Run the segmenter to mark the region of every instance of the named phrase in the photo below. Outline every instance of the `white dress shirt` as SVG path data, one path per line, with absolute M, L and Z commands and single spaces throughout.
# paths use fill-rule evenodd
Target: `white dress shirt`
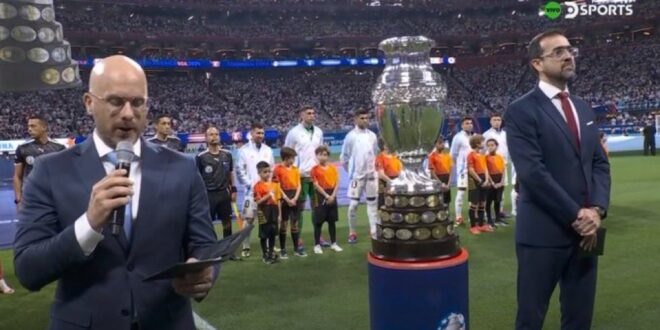
M 544 81 L 540 80 L 538 85 L 542 92 L 548 97 L 559 112 L 563 119 L 566 121 L 566 117 L 564 113 L 561 105 L 561 101 L 557 93 L 564 92 L 569 93 L 567 88 L 563 91 L 556 87 Z M 568 100 L 570 105 L 575 119 L 578 132 L 578 139 L 581 139 L 580 124 L 579 118 L 575 106 L 569 97 Z
M 77 240 L 81 247 L 85 255 L 90 255 L 104 236 L 92 228 L 85 212 L 76 221 L 74 225 L 74 229 Z M 141 181 L 141 167 L 138 160 L 141 155 L 141 144 L 139 138 L 133 146 L 133 151 L 137 159 L 132 162 L 130 170 L 129 177 L 133 183 L 133 195 L 130 200 L 131 206 L 132 220 L 136 219 L 138 210 Z M 114 170 L 115 166 L 105 158 L 113 150 L 103 142 L 95 129 L 93 136 L 93 142 L 107 174 Z

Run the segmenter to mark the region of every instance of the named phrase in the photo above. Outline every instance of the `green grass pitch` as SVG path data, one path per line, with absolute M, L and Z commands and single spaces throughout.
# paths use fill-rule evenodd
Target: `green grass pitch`
M 220 329 L 369 329 L 366 254 L 371 245 L 365 239 L 367 230 L 364 206 L 360 206 L 359 218 L 361 239 L 354 247 L 346 243 L 347 226 L 345 208 L 341 209 L 338 229 L 339 243 L 345 250 L 340 254 L 328 250 L 321 256 L 311 254 L 312 227 L 307 221 L 303 238 L 310 256 L 304 259 L 291 257 L 281 263 L 269 266 L 262 264 L 258 252 L 246 261 L 226 263 L 212 292 L 201 304 L 194 303 L 194 309 L 209 322 Z M 656 329 L 660 310 L 660 263 L 656 257 L 660 248 L 660 210 L 657 197 L 660 180 L 660 169 L 657 158 L 633 156 L 615 156 L 611 159 L 613 180 L 610 213 L 604 224 L 608 229 L 605 256 L 600 259 L 597 293 L 593 329 Z M 496 233 L 471 237 L 463 226 L 459 229 L 462 245 L 469 250 L 470 302 L 470 329 L 512 329 L 515 317 L 515 278 L 516 268 L 512 227 L 499 229 Z M 18 290 L 13 296 L 0 295 L 0 329 L 45 329 L 55 286 L 51 285 L 36 293 L 29 293 L 19 285 L 14 275 L 11 250 L 3 250 L 0 254 L 8 282 Z M 559 329 L 558 289 L 550 305 L 544 329 Z M 252 237 L 253 251 L 259 251 L 257 238 Z

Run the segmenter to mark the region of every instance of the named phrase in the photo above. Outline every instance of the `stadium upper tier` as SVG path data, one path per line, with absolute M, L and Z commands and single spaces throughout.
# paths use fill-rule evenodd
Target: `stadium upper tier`
M 352 111 L 359 106 L 371 108 L 371 91 L 382 68 L 361 71 L 334 69 L 309 70 L 213 71 L 208 79 L 205 72 L 155 72 L 149 74 L 150 114 L 151 118 L 160 113 L 169 113 L 174 119 L 174 129 L 179 132 L 202 133 L 207 125 L 213 124 L 226 131 L 246 129 L 254 119 L 264 122 L 268 127 L 285 130 L 297 121 L 297 111 L 302 104 L 311 104 L 317 108 L 319 115 L 318 124 L 325 130 L 346 128 L 352 125 Z M 657 37 L 623 43 L 615 42 L 604 44 L 597 48 L 582 48 L 577 61 L 577 79 L 570 87 L 571 92 L 595 105 L 603 105 L 614 111 L 629 111 L 635 113 L 660 109 L 659 67 L 660 49 Z M 526 62 L 516 57 L 501 55 L 489 57 L 489 64 L 474 67 L 444 66 L 438 68 L 448 86 L 447 102 L 445 109 L 448 116 L 455 118 L 467 115 L 480 116 L 503 111 L 508 103 L 533 87 L 536 77 L 528 70 Z M 29 93 L 0 93 L 0 140 L 26 137 L 26 119 L 30 114 L 41 113 L 48 119 L 53 136 L 89 135 L 92 124 L 81 103 L 81 95 L 86 90 L 84 86 L 79 89 Z
M 324 49 L 338 50 L 343 47 L 374 48 L 380 40 L 396 35 L 426 35 L 436 40 L 441 47 L 453 47 L 464 51 L 469 47 L 473 51 L 489 45 L 525 41 L 532 35 L 549 28 L 568 29 L 573 36 L 631 31 L 646 28 L 653 28 L 657 21 L 660 5 L 655 1 L 639 4 L 633 16 L 582 17 L 573 20 L 561 19 L 552 21 L 538 15 L 537 5 L 524 2 L 515 7 L 476 8 L 461 10 L 449 10 L 444 8 L 394 7 L 375 8 L 364 6 L 337 6 L 329 8 L 322 6 L 242 6 L 236 9 L 222 5 L 213 5 L 207 9 L 188 7 L 182 1 L 182 7 L 174 9 L 167 5 L 147 5 L 139 1 L 132 3 L 63 1 L 56 9 L 57 19 L 64 25 L 66 38 L 75 46 L 120 47 L 128 52 L 151 46 L 160 47 L 186 47 L 198 49 L 200 53 L 216 52 L 221 49 L 237 50 L 248 49 L 257 50 L 295 49 L 299 50 Z

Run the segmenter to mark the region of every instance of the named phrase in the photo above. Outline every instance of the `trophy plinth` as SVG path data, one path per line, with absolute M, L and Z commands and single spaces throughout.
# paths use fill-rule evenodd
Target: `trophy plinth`
M 406 171 L 400 178 L 392 182 L 385 191 L 384 205 L 380 206 L 379 213 L 380 222 L 377 226 L 376 239 L 372 240 L 372 250 L 375 257 L 389 260 L 410 261 L 426 261 L 443 259 L 452 257 L 461 252 L 457 237 L 454 232 L 454 226 L 449 216 L 448 206 L 443 200 L 443 195 L 440 182 L 424 175 Z

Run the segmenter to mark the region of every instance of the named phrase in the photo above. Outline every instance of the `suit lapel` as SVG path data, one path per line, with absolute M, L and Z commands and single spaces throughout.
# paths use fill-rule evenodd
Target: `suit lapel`
M 80 146 L 76 151 L 80 158 L 74 165 L 79 175 L 87 196 L 91 196 L 92 188 L 95 184 L 104 178 L 107 174 L 93 141 L 93 137 L 88 137 Z M 128 242 L 124 234 L 115 236 L 111 235 L 126 255 L 127 252 Z M 106 233 L 111 233 L 111 228 L 108 222 L 106 223 L 103 230 Z
M 169 160 L 159 155 L 161 151 L 154 145 L 145 143 L 143 139 L 141 147 L 142 153 L 140 162 L 141 172 L 140 192 L 138 210 L 136 220 L 133 224 L 132 229 L 131 242 L 138 236 L 145 226 L 149 226 L 149 222 L 154 221 L 154 215 L 156 214 L 159 198 L 169 163 Z
M 541 108 L 552 120 L 559 128 L 562 131 L 563 135 L 572 146 L 575 152 L 579 157 L 578 148 L 573 139 L 565 120 L 561 115 L 550 99 L 537 87 L 535 90 L 534 95 L 539 101 Z

